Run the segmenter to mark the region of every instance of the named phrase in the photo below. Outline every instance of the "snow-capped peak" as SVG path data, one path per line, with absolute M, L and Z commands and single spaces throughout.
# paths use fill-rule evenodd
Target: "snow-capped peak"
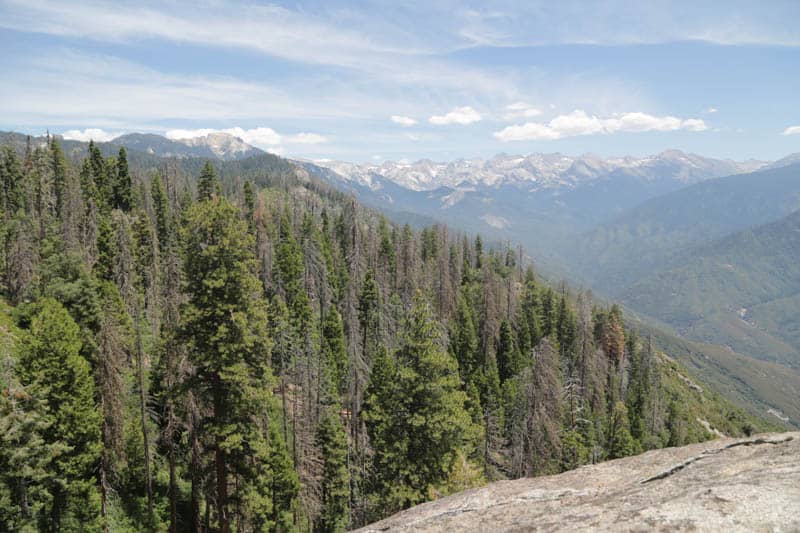
M 425 159 L 413 163 L 386 161 L 380 164 L 359 164 L 336 161 L 318 161 L 317 165 L 327 168 L 343 178 L 375 189 L 379 186 L 377 178 L 384 178 L 404 188 L 416 191 L 430 191 L 444 187 L 453 188 L 470 186 L 496 187 L 513 185 L 532 190 L 569 188 L 619 172 L 648 181 L 656 179 L 674 179 L 683 182 L 694 182 L 714 177 L 752 171 L 763 166 L 764 162 L 752 161 L 739 162 L 707 158 L 693 154 L 686 154 L 678 150 L 668 150 L 654 156 L 605 158 L 591 154 L 574 157 L 558 153 L 519 155 L 499 154 L 489 159 L 460 159 L 448 162 L 437 162 Z

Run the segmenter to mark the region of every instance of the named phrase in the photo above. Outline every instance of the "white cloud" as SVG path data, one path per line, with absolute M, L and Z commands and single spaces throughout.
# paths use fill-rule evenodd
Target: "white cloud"
M 785 129 L 782 133 L 782 135 L 791 135 L 800 134 L 800 126 L 790 126 Z
M 529 140 L 554 140 L 569 137 L 598 134 L 609 134 L 621 132 L 674 131 L 678 130 L 697 131 L 703 131 L 709 128 L 704 121 L 699 119 L 682 119 L 671 116 L 664 116 L 660 117 L 638 112 L 632 112 L 617 114 L 605 118 L 589 115 L 584 110 L 576 110 L 568 114 L 557 116 L 547 123 L 530 122 L 519 125 L 512 125 L 494 133 L 494 137 L 503 142 Z
M 286 142 L 292 144 L 320 144 L 328 142 L 328 138 L 322 135 L 314 133 L 309 133 L 303 132 L 290 136 L 286 138 Z
M 166 132 L 165 136 L 170 139 L 189 139 L 206 136 L 211 133 L 219 132 L 229 134 L 239 138 L 248 144 L 280 155 L 285 152 L 284 144 L 299 145 L 312 145 L 326 143 L 329 139 L 322 135 L 315 133 L 303 132 L 291 135 L 282 135 L 271 128 L 261 127 L 246 129 L 239 127 L 219 129 L 204 128 L 200 129 L 174 129 Z
M 409 127 L 418 124 L 416 120 L 410 117 L 397 115 L 391 115 L 391 121 L 402 126 Z
M 704 112 L 704 113 L 709 114 L 713 114 L 718 112 L 718 109 L 714 107 L 708 107 Z
M 526 118 L 532 118 L 542 114 L 541 110 L 531 105 L 524 102 L 517 102 L 506 106 L 506 112 L 503 116 L 503 119 L 508 121 Z
M 64 139 L 69 140 L 73 140 L 86 142 L 92 140 L 99 142 L 106 142 L 122 135 L 122 133 L 116 132 L 110 132 L 97 128 L 89 128 L 82 130 L 69 130 L 65 131 L 61 134 Z
M 221 130 L 225 132 L 240 138 L 247 143 L 259 147 L 267 147 L 280 145 L 282 141 L 282 136 L 272 129 L 267 127 L 259 127 L 246 130 L 238 127 Z
M 168 131 L 164 134 L 168 139 L 177 140 L 191 139 L 205 136 L 220 130 L 208 129 L 195 129 L 191 130 L 185 129 L 174 129 Z
M 229 134 L 239 138 L 250 145 L 265 149 L 269 149 L 281 145 L 283 138 L 277 132 L 270 128 L 264 127 L 259 127 L 251 129 L 244 129 L 240 127 L 222 129 L 196 129 L 192 130 L 180 129 L 169 130 L 164 135 L 170 139 L 188 139 L 206 136 L 211 133 L 220 132 Z
M 482 117 L 476 110 L 469 106 L 462 106 L 454 109 L 444 115 L 434 115 L 429 118 L 429 123 L 436 125 L 446 125 L 455 124 L 466 125 L 480 121 Z

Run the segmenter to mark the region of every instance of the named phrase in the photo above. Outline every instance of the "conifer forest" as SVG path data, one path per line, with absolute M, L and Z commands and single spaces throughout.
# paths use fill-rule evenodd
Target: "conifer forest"
M 269 153 L 233 162 L 157 157 L 95 142 L 67 150 L 56 135 L 2 147 L 0 157 L 0 531 L 338 532 L 362 526 L 411 506 L 496 480 L 553 474 L 584 465 L 712 438 L 704 420 L 729 435 L 751 434 L 765 425 L 699 384 L 649 336 L 631 330 L 620 307 L 594 298 L 590 292 L 542 278 L 521 247 L 423 221 L 395 222 Z

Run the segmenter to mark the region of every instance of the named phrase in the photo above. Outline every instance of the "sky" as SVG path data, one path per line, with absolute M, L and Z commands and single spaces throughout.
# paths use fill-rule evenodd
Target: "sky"
M 39 134 L 49 130 L 69 138 L 107 140 L 125 132 L 151 132 L 184 139 L 217 130 L 227 131 L 264 150 L 292 157 L 368 161 L 489 157 L 498 153 L 556 152 L 608 156 L 653 154 L 673 148 L 715 157 L 773 160 L 800 150 L 800 1 L 647 1 L 559 2 L 343 1 L 335 0 L 272 3 L 203 1 L 119 2 L 24 0 L 0 0 L 0 129 Z

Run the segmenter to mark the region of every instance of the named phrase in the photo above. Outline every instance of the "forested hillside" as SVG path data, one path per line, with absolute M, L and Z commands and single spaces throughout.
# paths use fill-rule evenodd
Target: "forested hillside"
M 12 531 L 291 531 L 343 531 L 430 499 L 498 479 L 555 473 L 585 464 L 710 438 L 714 430 L 733 436 L 768 428 L 695 380 L 650 342 L 625 330 L 620 308 L 595 305 L 589 293 L 545 285 L 513 246 L 491 249 L 480 240 L 437 225 L 418 231 L 398 226 L 268 154 L 227 164 L 222 174 L 209 162 L 142 159 L 130 165 L 125 148 L 108 157 L 93 143 L 86 154 L 66 157 L 56 138 L 39 145 L 5 147 L 0 154 L 2 312 L 0 316 L 0 529 Z
M 629 286 L 656 270 L 678 266 L 691 257 L 695 248 L 743 230 L 776 221 L 800 208 L 800 165 L 790 160 L 785 162 L 777 162 L 775 167 L 749 173 L 708 180 L 647 201 L 609 222 L 595 228 L 580 238 L 580 246 L 566 248 L 562 251 L 575 271 L 607 294 L 618 296 Z
M 689 337 L 719 344 L 728 344 L 738 351 L 761 359 L 775 361 L 800 369 L 800 326 L 798 319 L 800 288 L 800 210 L 776 222 L 740 232 L 693 250 L 681 264 L 650 274 L 626 289 L 620 296 L 626 304 L 674 325 Z

